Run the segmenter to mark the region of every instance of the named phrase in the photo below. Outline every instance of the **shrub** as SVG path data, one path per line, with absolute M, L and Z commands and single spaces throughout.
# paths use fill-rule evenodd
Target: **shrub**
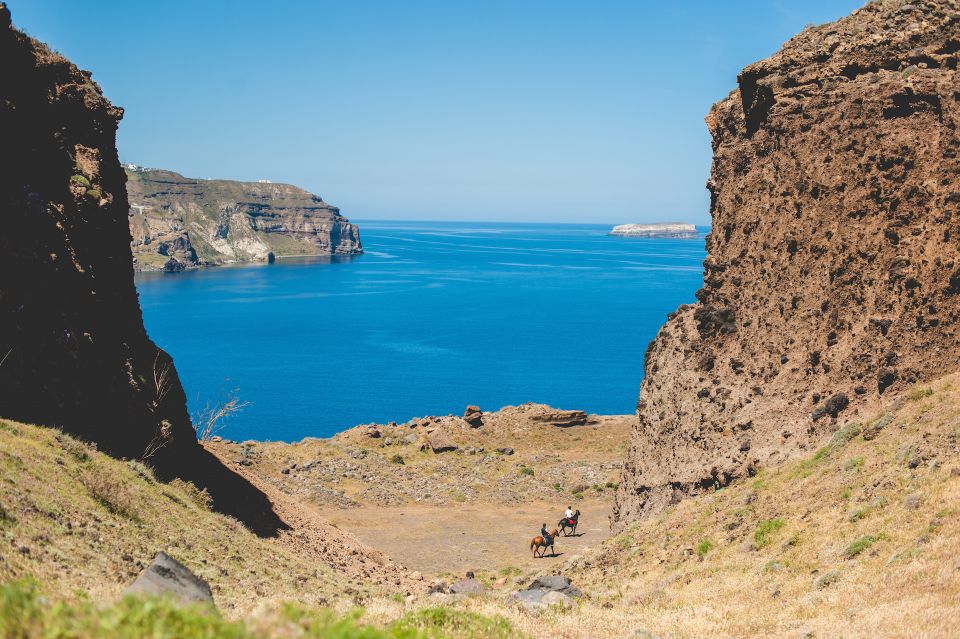
M 86 195 L 91 198 L 97 200 L 101 199 L 102 195 L 100 190 L 96 189 L 90 189 L 86 191 Z
M 535 472 L 533 468 L 526 466 L 521 466 L 519 470 L 520 474 L 528 476 L 534 476 Z
M 390 462 L 394 464 L 404 465 L 405 461 L 402 455 L 398 454 L 395 454 L 390 457 Z
M 85 176 L 81 175 L 74 175 L 70 178 L 72 183 L 73 182 L 81 185 L 88 189 L 92 188 L 89 180 Z
M 431 636 L 439 636 L 451 639 L 511 639 L 518 636 L 510 622 L 502 617 L 486 617 L 473 612 L 445 607 L 433 607 L 419 610 L 409 613 L 393 624 L 391 628 L 396 632 L 395 636 L 404 636 L 400 632 L 422 631 Z
M 171 487 L 178 489 L 183 493 L 196 505 L 202 509 L 208 511 L 212 509 L 213 504 L 213 500 L 211 496 L 205 488 L 201 490 L 196 487 L 196 485 L 191 482 L 177 478 L 170 482 Z
M 127 465 L 131 470 L 148 483 L 156 483 L 156 478 L 153 469 L 149 466 L 138 460 L 128 460 Z
M 609 481 L 607 482 L 606 483 L 606 487 L 610 489 L 617 489 L 618 487 L 618 482 Z
M 871 547 L 875 543 L 881 538 L 878 536 L 870 535 L 866 535 L 859 538 L 847 546 L 842 555 L 847 559 L 852 559 Z
M 575 492 L 574 494 L 573 492 L 573 497 L 578 500 L 580 500 L 584 499 L 584 496 L 582 492 Z
M 709 539 L 703 539 L 698 543 L 696 550 L 697 554 L 700 559 L 703 559 L 714 546 L 713 542 Z
M 754 534 L 754 538 L 757 548 L 762 548 L 770 544 L 772 540 L 771 536 L 781 529 L 785 525 L 785 521 L 780 518 L 773 518 L 762 522 L 758 525 Z
M 135 488 L 127 481 L 95 466 L 84 471 L 80 477 L 80 482 L 85 486 L 92 497 L 111 512 L 120 515 L 137 520 L 136 505 L 139 495 Z
M 913 390 L 907 395 L 908 399 L 914 402 L 933 395 L 934 390 L 930 387 L 922 387 Z

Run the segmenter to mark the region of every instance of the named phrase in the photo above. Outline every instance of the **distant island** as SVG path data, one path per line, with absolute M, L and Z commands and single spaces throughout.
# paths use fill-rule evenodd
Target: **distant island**
M 609 235 L 628 237 L 667 238 L 673 238 L 694 239 L 698 237 L 695 225 L 688 223 L 672 223 L 634 224 L 626 224 L 614 226 Z

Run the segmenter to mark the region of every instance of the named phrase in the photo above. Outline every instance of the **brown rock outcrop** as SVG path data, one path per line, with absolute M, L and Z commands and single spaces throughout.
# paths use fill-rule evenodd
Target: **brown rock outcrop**
M 4 6 L 0 11 L 0 132 L 4 144 L 0 164 L 0 207 L 4 228 L 0 243 L 0 415 L 22 421 L 57 426 L 95 442 L 108 453 L 135 458 L 170 452 L 182 445 L 195 446 L 196 439 L 187 414 L 185 398 L 170 357 L 151 342 L 143 327 L 131 266 L 124 173 L 116 156 L 115 133 L 123 112 L 103 98 L 89 72 L 79 70 L 66 59 L 11 27 L 9 12 Z
M 268 182 L 249 182 L 191 179 L 170 171 L 127 166 L 127 189 L 131 206 L 129 219 L 135 265 L 138 270 L 175 270 L 225 262 L 270 261 L 272 256 L 309 255 L 347 255 L 363 253 L 358 228 L 339 213 L 339 209 L 325 202 L 319 197 L 292 185 Z
M 718 486 L 816 445 L 838 422 L 879 405 L 883 395 L 958 368 L 960 305 L 960 86 L 960 14 L 957 3 L 949 0 L 911 3 L 889 0 L 871 3 L 836 23 L 805 29 L 772 57 L 747 67 L 738 78 L 739 89 L 713 107 L 706 119 L 713 138 L 714 158 L 710 182 L 712 226 L 699 301 L 674 313 L 647 350 L 638 414 L 615 507 L 617 525 L 658 510 L 682 496 Z
M 145 459 L 164 477 L 180 476 L 210 490 L 215 508 L 239 518 L 259 534 L 275 534 L 283 527 L 264 496 L 199 446 L 186 409 L 186 399 L 171 358 L 147 337 L 134 285 L 125 176 L 117 156 L 115 136 L 123 111 L 106 100 L 89 72 L 79 70 L 65 58 L 12 27 L 9 9 L 0 1 L 0 214 L 4 228 L 0 236 L 0 417 L 60 428 L 117 457 Z

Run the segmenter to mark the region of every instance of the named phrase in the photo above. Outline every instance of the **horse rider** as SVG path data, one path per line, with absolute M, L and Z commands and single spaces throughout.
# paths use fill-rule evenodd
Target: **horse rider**
M 564 519 L 567 520 L 572 520 L 574 517 L 574 512 L 571 506 L 568 506 L 568 507 L 564 514 Z
M 544 545 L 549 546 L 552 542 L 552 538 L 546 528 L 546 523 L 543 523 L 540 533 L 544 540 Z

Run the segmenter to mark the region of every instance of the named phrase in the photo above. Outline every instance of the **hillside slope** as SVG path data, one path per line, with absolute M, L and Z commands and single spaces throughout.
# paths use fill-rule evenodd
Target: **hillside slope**
M 960 365 L 960 158 L 960 74 L 960 13 L 954 0 L 909 3 L 900 0 L 871 3 L 838 22 L 805 29 L 772 57 L 747 67 L 738 78 L 739 89 L 714 106 L 707 119 L 715 150 L 710 186 L 713 224 L 698 303 L 675 312 L 648 349 L 635 427 L 617 500 L 617 526 L 656 513 L 684 496 L 706 490 L 807 451 L 836 425 L 870 413 L 890 393 Z
M 210 511 L 211 497 L 180 479 L 168 484 L 158 482 L 144 464 L 116 460 L 79 441 L 53 430 L 0 420 L 0 583 L 32 574 L 49 594 L 65 598 L 80 590 L 103 602 L 116 598 L 158 551 L 165 550 L 210 582 L 219 608 L 247 613 L 264 600 L 296 599 L 319 605 L 341 599 L 364 601 L 375 595 L 415 592 L 424 587 L 394 562 L 319 519 L 309 508 L 274 497 L 273 506 L 290 526 L 273 539 L 261 539 L 236 520 Z
M 131 208 L 129 221 L 136 268 L 140 270 L 178 270 L 209 264 L 249 261 L 267 261 L 270 256 L 309 255 L 349 255 L 363 252 L 358 229 L 339 213 L 338 209 L 302 189 L 286 184 L 190 179 L 170 171 L 126 167 L 127 187 Z
M 802 459 L 758 471 L 757 475 L 676 503 L 657 516 L 635 522 L 597 551 L 567 563 L 567 575 L 593 595 L 592 606 L 610 606 L 632 623 L 662 637 L 957 637 L 960 631 L 960 377 L 955 374 L 909 390 L 867 419 L 834 431 Z M 628 636 L 624 622 L 612 636 Z

